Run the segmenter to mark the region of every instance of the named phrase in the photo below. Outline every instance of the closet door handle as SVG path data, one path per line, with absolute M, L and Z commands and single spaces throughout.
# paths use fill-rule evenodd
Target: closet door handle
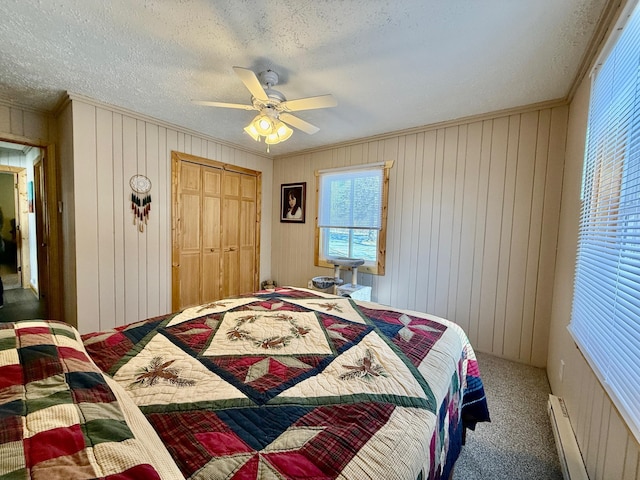
M 235 247 L 231 247 L 227 249 L 224 249 L 225 252 L 233 252 L 237 250 L 237 248 Z

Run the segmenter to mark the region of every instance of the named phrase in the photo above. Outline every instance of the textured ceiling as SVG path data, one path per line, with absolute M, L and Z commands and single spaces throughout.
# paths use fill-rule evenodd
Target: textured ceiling
M 280 74 L 278 89 L 289 99 L 332 93 L 339 105 L 330 109 L 296 112 L 297 116 L 321 128 L 314 136 L 296 130 L 290 140 L 270 148 L 272 156 L 432 123 L 565 97 L 576 75 L 607 0 L 248 0 L 226 1 L 204 0 L 1 0 L 0 5 L 0 98 L 33 108 L 53 110 L 66 91 L 138 112 L 264 153 L 265 145 L 256 143 L 242 130 L 256 112 L 193 105 L 191 99 L 250 104 L 250 95 L 231 67 L 235 65 L 259 71 L 271 68 Z

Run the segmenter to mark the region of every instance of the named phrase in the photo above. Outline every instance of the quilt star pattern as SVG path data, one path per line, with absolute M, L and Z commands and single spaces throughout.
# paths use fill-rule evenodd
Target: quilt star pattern
M 461 329 L 453 324 L 372 304 L 360 305 L 348 298 L 320 295 L 307 289 L 281 289 L 218 301 L 141 323 L 83 336 L 85 347 L 95 362 L 125 388 L 150 421 L 187 478 L 272 479 L 395 478 L 446 478 L 459 449 L 463 412 L 471 425 L 489 418 L 472 348 Z M 472 370 L 477 380 L 469 390 L 467 375 Z

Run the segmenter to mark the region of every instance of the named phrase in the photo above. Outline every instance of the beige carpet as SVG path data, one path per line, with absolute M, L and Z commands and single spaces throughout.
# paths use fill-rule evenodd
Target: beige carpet
M 550 390 L 545 370 L 509 361 L 485 354 L 477 353 L 478 359 L 492 421 L 478 425 L 475 431 L 468 431 L 466 442 L 454 470 L 454 480 L 562 480 L 562 473 L 547 412 L 547 401 Z

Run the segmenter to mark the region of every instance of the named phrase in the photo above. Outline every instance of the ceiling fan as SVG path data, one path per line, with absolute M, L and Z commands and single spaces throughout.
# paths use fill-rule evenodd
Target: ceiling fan
M 258 142 L 263 136 L 267 145 L 275 144 L 288 139 L 293 131 L 286 125 L 290 125 L 308 134 L 313 134 L 319 131 L 318 127 L 289 113 L 298 111 L 333 107 L 337 105 L 336 99 L 330 94 L 291 100 L 287 100 L 283 94 L 272 87 L 278 84 L 279 76 L 275 71 L 269 69 L 256 75 L 252 70 L 234 65 L 233 69 L 250 92 L 252 96 L 250 105 L 242 104 L 194 100 L 193 102 L 200 105 L 258 111 L 259 113 L 244 130 Z

